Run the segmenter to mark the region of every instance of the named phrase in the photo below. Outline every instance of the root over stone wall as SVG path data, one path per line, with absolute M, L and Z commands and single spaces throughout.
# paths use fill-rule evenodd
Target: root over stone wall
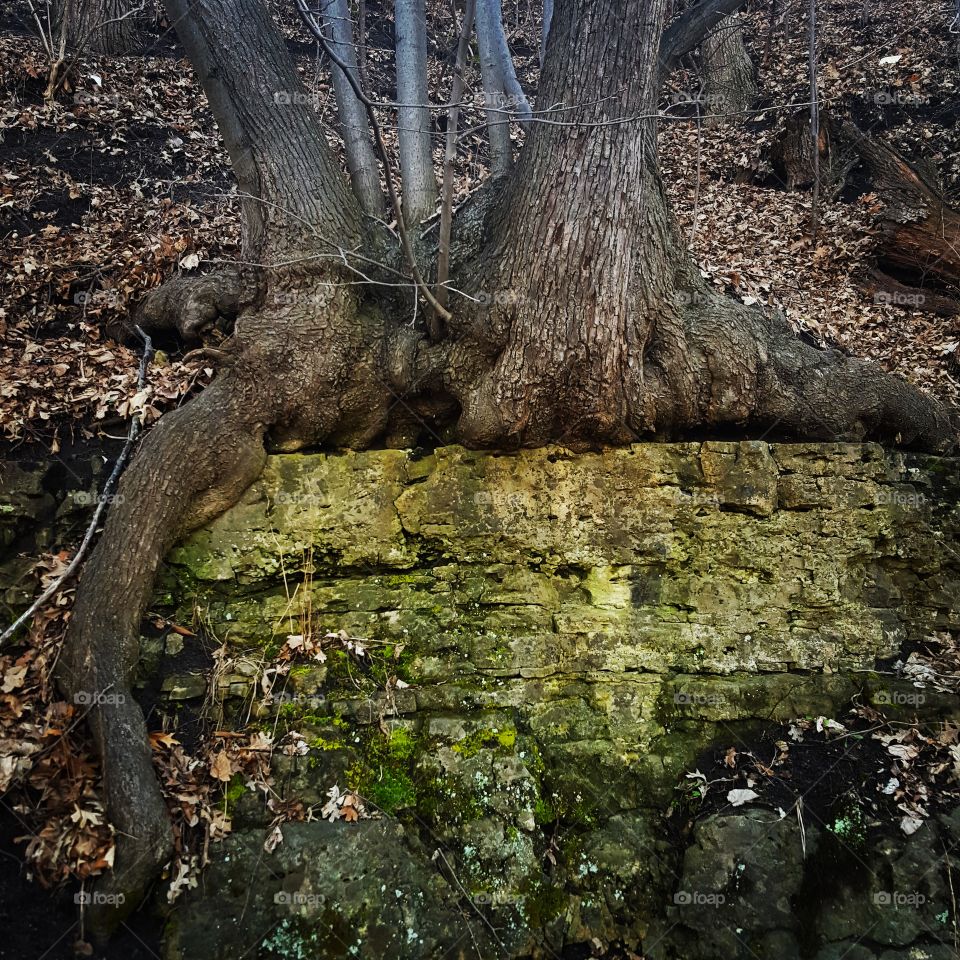
M 359 793 L 379 819 L 288 824 L 274 852 L 262 849 L 269 814 L 250 792 L 233 802 L 233 836 L 213 848 L 205 882 L 174 905 L 167 932 L 168 958 L 235 960 L 258 941 L 260 957 L 573 957 L 619 942 L 650 958 L 840 956 L 890 878 L 836 893 L 837 911 L 807 908 L 818 837 L 803 851 L 794 822 L 761 807 L 731 810 L 680 840 L 666 826 L 678 783 L 710 746 L 771 723 L 806 716 L 837 716 L 854 697 L 892 715 L 900 708 L 879 665 L 934 633 L 960 631 L 960 466 L 956 460 L 888 452 L 877 446 L 711 442 L 630 447 L 577 456 L 557 447 L 501 455 L 448 447 L 423 455 L 402 451 L 276 456 L 237 506 L 172 551 L 162 577 L 154 608 L 181 622 L 201 622 L 208 636 L 226 644 L 228 669 L 212 680 L 148 642 L 143 676 L 163 675 L 164 697 L 175 702 L 213 696 L 236 723 L 249 715 L 273 729 L 298 729 L 307 740 L 307 755 L 275 757 L 276 789 L 286 798 L 321 805 L 333 785 Z M 270 706 L 260 704 L 257 672 L 293 634 L 342 632 L 364 643 L 365 658 L 331 646 L 325 662 L 297 661 Z M 860 957 L 899 958 L 931 938 L 947 887 L 929 888 L 929 917 L 878 926 Z M 946 815 L 914 835 L 863 855 L 891 873 L 960 839 Z M 726 890 L 728 914 L 705 911 L 684 889 L 709 883 Z M 923 708 L 929 719 L 956 717 L 954 697 L 931 692 Z

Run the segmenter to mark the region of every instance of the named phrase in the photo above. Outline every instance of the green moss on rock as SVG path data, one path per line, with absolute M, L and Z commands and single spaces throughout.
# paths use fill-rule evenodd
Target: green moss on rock
M 887 453 L 877 446 L 752 443 L 650 444 L 577 456 L 558 448 L 499 455 L 446 447 L 420 459 L 401 451 L 274 457 L 239 505 L 172 551 L 162 583 L 164 605 L 191 614 L 195 603 L 231 653 L 272 657 L 290 633 L 346 633 L 368 640 L 363 658 L 331 644 L 323 667 L 294 664 L 287 681 L 294 700 L 278 708 L 283 729 L 298 730 L 310 746 L 309 757 L 276 760 L 275 775 L 282 788 L 321 802 L 332 785 L 353 789 L 386 814 L 376 830 L 396 829 L 388 850 L 359 838 L 375 835 L 370 824 L 303 825 L 303 857 L 315 857 L 311 836 L 339 862 L 364 854 L 345 880 L 336 864 L 314 880 L 342 898 L 309 914 L 310 922 L 358 924 L 393 956 L 428 956 L 422 943 L 453 944 L 445 924 L 464 908 L 462 887 L 493 914 L 510 956 L 532 955 L 546 943 L 640 942 L 666 895 L 673 866 L 656 818 L 676 799 L 676 783 L 717 736 L 800 715 L 836 715 L 857 691 L 877 692 L 876 662 L 936 630 L 960 630 L 957 462 Z M 373 885 L 388 856 L 411 867 L 408 888 Z M 310 930 L 289 922 L 275 949 L 314 950 Z M 180 924 L 179 942 L 199 942 L 202 911 L 189 906 Z M 239 858 L 263 849 L 253 833 L 230 848 Z M 401 890 L 405 913 L 393 912 L 393 889 Z M 449 863 L 427 862 L 427 854 L 440 847 Z

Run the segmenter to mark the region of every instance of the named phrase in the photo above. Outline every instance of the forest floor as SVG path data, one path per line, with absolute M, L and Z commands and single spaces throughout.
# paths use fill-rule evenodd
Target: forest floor
M 116 432 L 116 423 L 136 409 L 152 419 L 207 383 L 212 372 L 173 348 L 151 367 L 148 390 L 137 394 L 135 351 L 108 335 L 124 328 L 131 305 L 177 270 L 202 271 L 237 254 L 240 214 L 234 179 L 206 103 L 167 26 L 154 21 L 144 57 L 85 59 L 77 64 L 70 89 L 49 106 L 42 101 L 46 73 L 44 49 L 29 28 L 26 4 L 16 2 L 0 20 L 0 315 L 0 436 L 9 452 L 24 443 L 56 448 L 75 433 Z M 759 302 L 783 309 L 794 326 L 896 372 L 944 398 L 960 399 L 960 368 L 956 367 L 960 321 L 879 302 L 864 286 L 876 245 L 877 197 L 849 195 L 821 201 L 817 242 L 811 242 L 810 191 L 789 192 L 770 161 L 770 148 L 787 118 L 809 99 L 803 10 L 793 4 L 768 40 L 768 16 L 762 9 L 748 15 L 747 41 L 758 70 L 760 96 L 755 111 L 739 122 L 700 125 L 680 103 L 698 86 L 693 72 L 677 71 L 664 95 L 661 147 L 664 180 L 693 255 L 713 284 L 750 303 Z M 948 201 L 960 193 L 960 40 L 949 32 L 950 4 L 907 0 L 871 8 L 868 25 L 861 26 L 862 0 L 832 0 L 821 8 L 819 70 L 824 110 L 853 116 L 860 126 L 937 171 Z M 478 78 L 469 74 L 463 125 L 475 131 L 463 139 L 457 167 L 457 202 L 487 175 Z M 367 74 L 377 97 L 392 96 L 391 19 L 371 3 Z M 432 92 L 438 102 L 447 97 L 455 36 L 448 7 L 430 5 Z M 291 18 L 287 30 L 305 82 L 327 122 L 333 143 L 332 96 L 323 64 Z M 504 4 L 521 79 L 535 92 L 538 70 L 535 21 L 528 7 Z M 438 130 L 436 157 L 439 164 L 443 136 Z
M 235 182 L 209 110 L 169 27 L 160 16 L 150 21 L 144 57 L 81 59 L 54 104 L 45 104 L 46 58 L 24 2 L 15 0 L 0 15 L 0 444 L 7 459 L 56 456 L 86 444 L 97 448 L 122 434 L 132 413 L 151 421 L 203 388 L 214 373 L 174 343 L 162 343 L 145 390 L 137 391 L 137 343 L 120 336 L 138 299 L 178 270 L 201 272 L 238 254 L 240 222 Z M 736 122 L 700 123 L 684 103 L 699 84 L 693 71 L 677 71 L 664 94 L 660 143 L 664 181 L 690 248 L 705 277 L 735 298 L 782 309 L 795 328 L 898 373 L 945 399 L 960 401 L 960 321 L 877 301 L 866 285 L 877 243 L 878 198 L 850 191 L 821 201 L 817 241 L 812 240 L 810 191 L 788 191 L 769 156 L 785 121 L 809 100 L 805 5 L 787 4 L 771 35 L 766 7 L 747 13 L 747 42 L 757 68 L 760 94 L 756 111 Z M 960 37 L 950 33 L 951 3 L 908 0 L 869 7 L 861 0 L 832 0 L 820 4 L 819 78 L 825 109 L 854 117 L 861 126 L 937 172 L 948 203 L 960 204 Z M 67 958 L 79 940 L 72 886 L 51 897 L 23 879 L 35 873 L 52 885 L 100 870 L 109 839 L 101 824 L 71 821 L 63 792 L 95 812 L 96 771 L 78 738 L 70 781 L 33 769 L 32 799 L 0 807 L 0 926 L 15 933 L 0 940 L 0 958 Z M 54 705 L 44 678 L 50 651 L 34 647 L 5 653 L 0 662 L 5 698 L 0 713 L 0 736 L 19 736 Z M 487 175 L 479 78 L 469 74 L 463 123 L 474 131 L 463 139 L 457 165 L 457 202 L 474 190 Z M 505 0 L 504 11 L 521 80 L 533 96 L 537 84 L 538 17 L 530 4 Z M 371 90 L 379 97 L 392 97 L 392 21 L 383 4 L 369 2 L 367 68 Z M 287 11 L 283 24 L 304 79 L 339 149 L 332 123 L 332 94 L 323 60 Z M 448 98 L 454 29 L 448 5 L 430 2 L 431 90 L 436 103 Z M 141 917 L 110 950 L 113 957 L 156 957 L 159 932 Z M 24 846 L 8 838 L 35 832 L 45 838 L 28 870 L 22 864 Z M 218 783 L 201 768 L 191 786 L 208 798 Z M 69 869 L 58 869 L 51 858 L 69 848 Z M 52 557 L 37 577 L 54 572 L 64 556 Z M 928 747 L 942 759 L 953 742 Z

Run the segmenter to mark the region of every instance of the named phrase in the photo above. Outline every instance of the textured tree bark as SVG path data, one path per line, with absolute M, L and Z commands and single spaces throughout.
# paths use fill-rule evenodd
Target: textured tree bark
M 478 0 L 476 12 L 476 22 L 488 140 L 490 153 L 490 168 L 494 178 L 508 175 L 513 168 L 513 150 L 510 132 L 510 117 L 509 102 L 499 67 L 499 53 L 494 38 L 495 29 L 491 23 L 492 14 L 490 0 Z
M 260 405 L 262 397 L 235 395 L 225 377 L 189 406 L 177 411 L 150 432 L 132 467 L 124 475 L 102 536 L 85 567 L 56 679 L 69 701 L 92 704 L 87 717 L 102 764 L 107 811 L 118 836 L 114 871 L 103 879 L 99 890 L 118 900 L 117 907 L 90 908 L 91 929 L 102 937 L 134 909 L 174 848 L 166 806 L 155 775 L 143 715 L 130 687 L 138 663 L 140 624 L 159 563 L 178 536 L 229 504 L 258 475 L 264 460 L 263 445 L 256 442 L 260 416 L 245 401 Z M 193 506 L 192 514 L 184 515 L 184 503 Z
M 134 322 L 152 335 L 175 331 L 186 343 L 197 343 L 202 335 L 216 325 L 224 332 L 231 330 L 239 308 L 242 281 L 240 271 L 232 268 L 201 276 L 180 275 L 148 293 L 138 308 Z
M 627 398 L 636 386 L 655 313 L 671 323 L 671 260 L 678 248 L 657 173 L 654 116 L 658 80 L 657 53 L 665 12 L 665 0 L 633 1 L 618 7 L 575 0 L 559 0 L 555 7 L 539 100 L 565 106 L 561 123 L 534 124 L 512 182 L 491 214 L 487 242 L 476 262 L 465 267 L 460 284 L 483 294 L 489 305 L 470 318 L 454 369 L 470 371 L 471 381 L 451 385 L 464 410 L 458 428 L 468 443 L 543 443 L 548 438 L 620 442 L 636 434 Z M 620 124 L 620 117 L 645 117 Z
M 401 105 L 398 110 L 400 163 L 403 185 L 403 213 L 410 231 L 416 231 L 420 222 L 433 215 L 437 201 L 437 186 L 432 157 L 429 94 L 426 69 L 427 57 L 426 23 L 424 0 L 395 0 L 397 99 Z
M 121 56 L 137 53 L 141 46 L 136 16 L 141 6 L 134 0 L 64 0 L 60 8 L 61 26 L 66 32 L 68 49 L 89 53 Z
M 701 58 L 708 115 L 719 115 L 718 120 L 735 120 L 752 106 L 758 96 L 753 65 L 744 43 L 742 22 L 739 16 L 733 15 L 722 22 L 701 44 Z
M 771 158 L 774 168 L 783 179 L 788 191 L 809 186 L 814 182 L 814 147 L 809 110 L 804 110 L 787 118 L 781 135 L 771 148 Z M 825 111 L 821 111 L 817 142 L 819 178 L 822 191 L 825 196 L 833 197 L 842 190 L 845 178 L 857 161 L 855 153 L 835 149 L 831 142 L 833 125 L 829 116 Z
M 144 307 L 154 324 L 181 327 L 194 316 L 209 319 L 228 305 L 237 315 L 226 364 L 209 390 L 152 429 L 122 480 L 102 536 L 85 567 L 58 672 L 58 681 L 69 698 L 84 692 L 92 706 L 89 719 L 103 764 L 107 811 L 119 835 L 114 872 L 103 884 L 123 896 L 119 902 L 92 909 L 91 926 L 103 934 L 132 909 L 173 848 L 164 802 L 152 768 L 143 718 L 130 687 L 139 656 L 139 626 L 159 563 L 176 538 L 226 509 L 258 474 L 265 458 L 264 440 L 281 450 L 325 441 L 363 446 L 384 432 L 391 397 L 380 372 L 387 337 L 379 314 L 359 313 L 355 286 L 344 283 L 343 251 L 374 244 L 364 232 L 362 211 L 329 149 L 315 113 L 309 108 L 283 42 L 258 0 L 168 0 L 168 10 L 203 85 L 232 161 L 244 200 L 244 263 L 257 265 L 232 274 L 234 281 L 206 278 L 180 280 L 156 294 Z
M 696 427 L 755 424 L 787 434 L 836 440 L 869 436 L 936 447 L 952 440 L 952 425 L 942 406 L 869 365 L 806 345 L 794 337 L 781 317 L 745 308 L 707 290 L 682 247 L 659 180 L 653 117 L 659 80 L 658 52 L 665 11 L 665 0 L 633 0 L 614 8 L 583 0 L 557 0 L 540 99 L 567 107 L 563 123 L 535 124 L 512 181 L 490 209 L 481 253 L 460 264 L 457 285 L 478 295 L 487 306 L 458 314 L 446 385 L 462 407 L 457 432 L 465 442 L 483 445 L 538 444 L 555 439 L 571 445 L 621 442 L 644 434 L 669 435 Z

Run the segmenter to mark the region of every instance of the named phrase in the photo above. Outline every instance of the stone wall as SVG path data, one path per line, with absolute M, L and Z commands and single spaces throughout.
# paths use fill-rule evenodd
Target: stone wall
M 234 669 L 218 679 L 219 696 L 240 705 L 257 657 L 273 657 L 287 636 L 344 632 L 364 643 L 367 661 L 331 648 L 326 662 L 294 666 L 269 722 L 301 730 L 311 747 L 307 757 L 279 758 L 274 768 L 284 795 L 320 805 L 332 785 L 357 791 L 385 815 L 378 820 L 287 825 L 283 843 L 269 856 L 262 851 L 263 823 L 246 799 L 237 807 L 237 833 L 214 856 L 207 889 L 176 911 L 168 934 L 171 957 L 235 957 L 272 924 L 262 956 L 463 957 L 480 956 L 584 956 L 619 941 L 651 957 L 839 956 L 850 930 L 791 907 L 805 880 L 796 824 L 760 808 L 730 820 L 726 832 L 763 851 L 765 865 L 727 853 L 730 870 L 746 872 L 765 904 L 771 876 L 791 885 L 765 919 L 747 923 L 756 900 L 729 914 L 678 913 L 677 891 L 702 879 L 706 824 L 691 838 L 672 837 L 665 818 L 679 783 L 707 747 L 778 719 L 838 714 L 853 696 L 876 699 L 891 683 L 873 668 L 911 642 L 958 627 L 957 463 L 905 456 L 868 445 L 773 445 L 751 442 L 649 445 L 576 457 L 559 448 L 496 456 L 447 447 L 422 458 L 400 451 L 276 457 L 239 506 L 172 552 L 161 598 L 183 620 L 198 610 L 213 636 L 228 643 Z M 166 683 L 173 696 L 201 693 L 202 677 L 173 674 Z M 909 937 L 875 938 L 878 952 L 930 940 L 919 926 Z M 930 699 L 928 713 L 953 711 L 952 698 Z
M 252 793 L 229 788 L 234 835 L 214 848 L 201 888 L 176 903 L 166 933 L 169 958 L 237 960 L 260 941 L 260 957 L 583 957 L 623 944 L 648 958 L 809 957 L 934 957 L 948 886 L 939 872 L 924 908 L 905 925 L 878 922 L 866 945 L 855 945 L 851 925 L 871 923 L 872 893 L 890 889 L 889 873 L 922 848 L 928 860 L 960 837 L 949 816 L 930 822 L 908 844 L 873 833 L 864 871 L 854 868 L 825 905 L 809 895 L 832 839 L 811 822 L 805 849 L 796 823 L 763 806 L 723 812 L 677 834 L 678 785 L 710 748 L 746 742 L 765 725 L 802 716 L 837 716 L 854 697 L 897 715 L 896 681 L 875 668 L 931 634 L 960 628 L 957 461 L 885 452 L 875 445 L 791 445 L 713 442 L 634 447 L 578 456 L 559 449 L 481 455 L 452 446 L 422 457 L 404 451 L 276 456 L 239 505 L 172 551 L 153 608 L 178 623 L 197 624 L 204 641 L 172 635 L 145 642 L 144 678 L 172 710 L 216 706 L 224 724 L 252 719 L 272 732 L 299 731 L 310 748 L 305 756 L 274 755 L 277 795 L 320 807 L 333 785 L 360 793 L 379 819 L 288 824 L 272 854 L 262 848 L 270 815 Z M 260 680 L 290 636 L 319 641 L 340 631 L 364 648 L 362 657 L 335 639 L 325 643 L 326 661 L 298 659 L 264 706 Z M 712 913 L 684 900 L 686 890 L 739 889 Z M 954 697 L 930 692 L 922 709 L 929 719 L 956 716 Z M 201 652 L 222 643 L 224 668 L 211 677 Z

